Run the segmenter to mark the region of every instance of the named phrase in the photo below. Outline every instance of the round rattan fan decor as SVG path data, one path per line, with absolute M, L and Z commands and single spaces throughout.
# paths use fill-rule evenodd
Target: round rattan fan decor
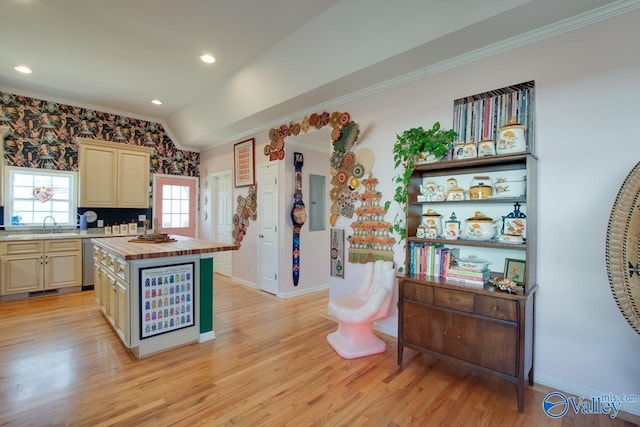
M 639 247 L 640 237 L 640 163 L 638 163 L 627 176 L 620 189 L 613 206 L 608 224 L 606 244 L 606 260 L 608 277 L 613 296 L 622 314 L 632 328 L 640 335 L 640 251 Z

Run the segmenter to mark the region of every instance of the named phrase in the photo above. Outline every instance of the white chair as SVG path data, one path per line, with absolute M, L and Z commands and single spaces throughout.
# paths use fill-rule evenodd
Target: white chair
M 329 301 L 328 310 L 338 321 L 338 329 L 327 336 L 327 341 L 340 356 L 347 359 L 351 359 L 384 352 L 386 348 L 385 343 L 373 333 L 372 325 L 374 321 L 386 318 L 390 313 L 395 281 L 395 272 L 392 261 L 381 261 L 370 262 L 365 265 L 366 269 L 362 284 L 356 294 L 337 297 Z

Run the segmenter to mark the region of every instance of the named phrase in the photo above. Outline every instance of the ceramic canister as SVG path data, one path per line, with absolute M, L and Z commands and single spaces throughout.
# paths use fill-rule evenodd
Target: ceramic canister
M 428 209 L 422 216 L 422 224 L 425 229 L 426 234 L 427 230 L 432 228 L 436 230 L 437 237 L 438 236 L 442 235 L 442 227 L 441 220 L 442 216 L 438 213 L 431 209 Z
M 487 139 L 483 139 L 485 140 L 481 140 L 478 144 L 477 151 L 477 156 L 480 157 L 491 156 L 496 154 L 495 143 L 495 141 Z
M 503 126 L 499 129 L 498 138 L 496 146 L 496 154 L 509 154 L 522 152 L 526 151 L 525 126 L 521 124 L 517 124 L 513 118 L 508 125 Z

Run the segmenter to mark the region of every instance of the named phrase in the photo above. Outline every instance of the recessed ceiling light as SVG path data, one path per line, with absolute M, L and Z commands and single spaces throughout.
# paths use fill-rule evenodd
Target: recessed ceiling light
M 215 58 L 212 56 L 208 54 L 204 54 L 200 56 L 200 59 L 204 62 L 209 64 L 215 62 Z
M 32 71 L 29 67 L 22 65 L 17 65 L 19 66 L 15 66 L 14 69 L 19 72 L 24 74 L 28 74 L 32 73 Z
M 155 99 L 151 100 L 151 104 L 152 103 L 156 105 L 162 105 L 162 101 L 158 99 Z

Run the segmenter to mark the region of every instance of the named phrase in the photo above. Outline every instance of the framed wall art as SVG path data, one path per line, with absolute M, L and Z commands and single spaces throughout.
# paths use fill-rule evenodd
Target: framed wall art
M 255 141 L 254 138 L 234 144 L 234 171 L 235 187 L 240 187 L 254 185 L 255 183 L 254 147 Z

